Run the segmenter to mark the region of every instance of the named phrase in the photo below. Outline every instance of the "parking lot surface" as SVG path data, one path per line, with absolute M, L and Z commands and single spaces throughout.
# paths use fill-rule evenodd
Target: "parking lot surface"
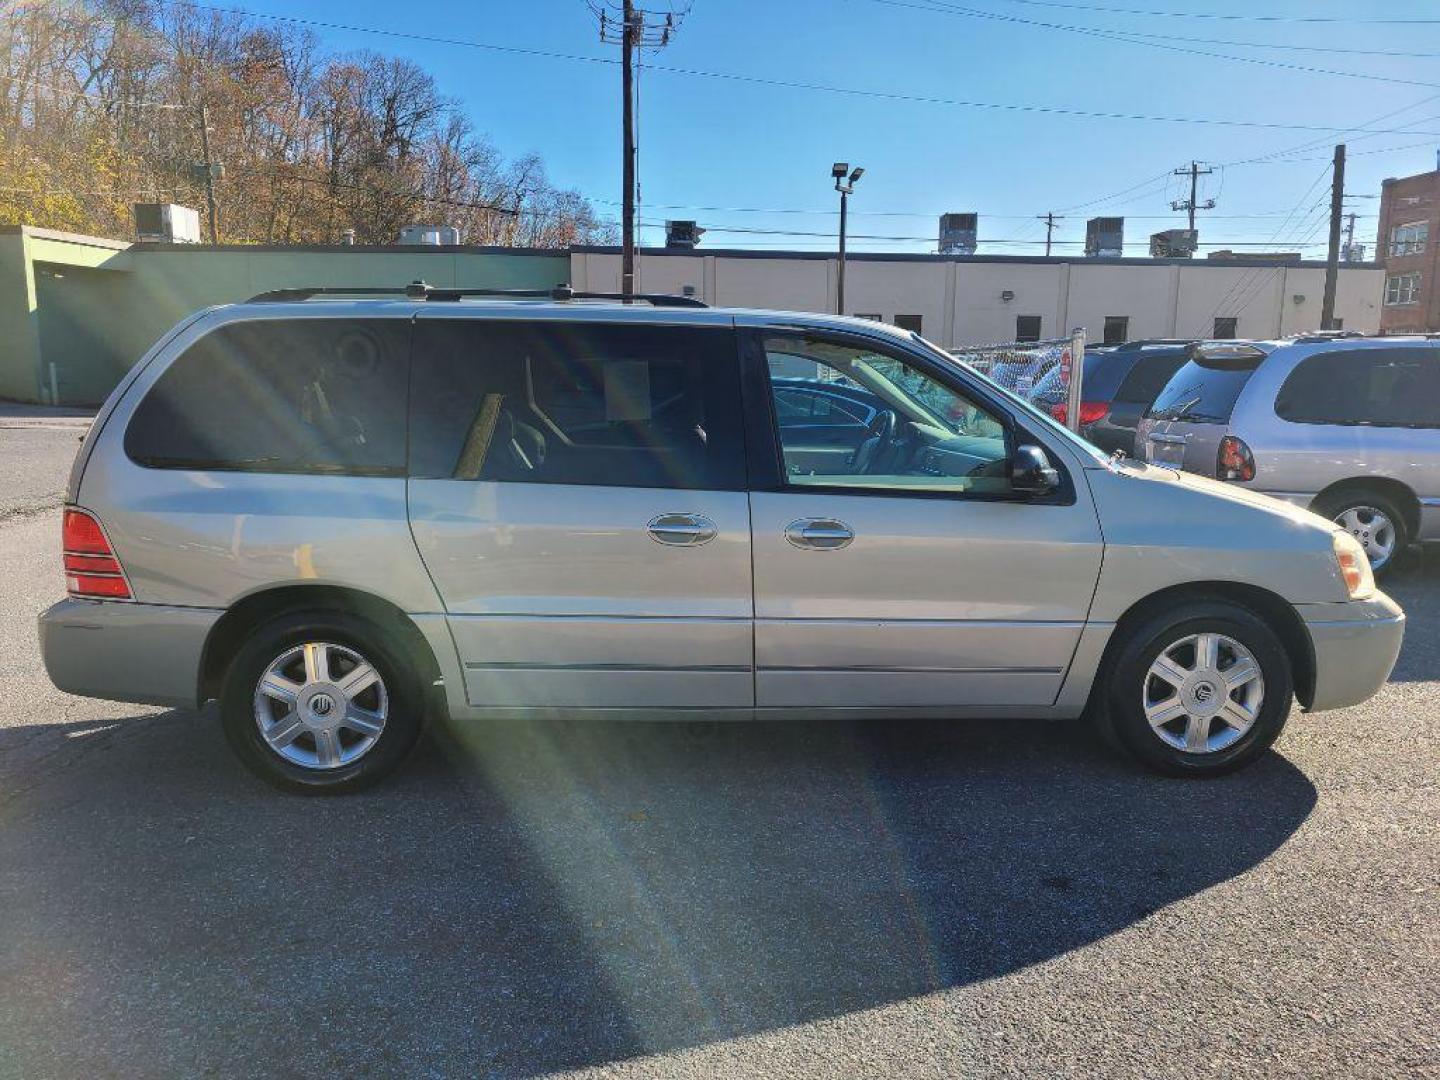
M 318 1075 L 531 1076 L 571 1070 L 634 1076 L 1440 1076 L 1440 559 L 1413 563 L 1389 586 L 1412 620 L 1393 682 L 1366 706 L 1293 720 L 1273 754 L 1242 774 L 1200 784 L 1148 776 L 1095 745 L 1078 725 L 987 723 L 653 725 L 508 723 L 441 727 L 395 779 L 361 796 L 317 800 L 279 795 L 242 772 L 225 747 L 214 712 L 164 711 L 71 698 L 51 688 L 39 661 L 33 617 L 61 594 L 58 505 L 80 422 L 0 416 L 0 1075 L 5 1077 Z

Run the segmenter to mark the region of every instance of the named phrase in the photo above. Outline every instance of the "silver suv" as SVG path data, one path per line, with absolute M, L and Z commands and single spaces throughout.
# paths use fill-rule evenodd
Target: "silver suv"
M 1374 586 L 1363 551 L 1349 534 L 1304 511 L 1209 480 L 1115 462 L 915 335 L 866 321 L 774 312 L 715 310 L 675 297 L 628 305 L 584 297 L 482 299 L 416 285 L 405 297 L 332 299 L 303 292 L 198 313 L 161 340 L 113 393 L 79 452 L 69 487 L 62 545 L 69 596 L 40 617 L 46 668 L 60 689 L 96 697 L 190 707 L 217 698 L 224 729 L 243 762 L 280 787 L 306 791 L 356 789 L 396 767 L 431 714 L 458 721 L 577 714 L 611 718 L 1091 717 L 1150 767 L 1188 776 L 1220 772 L 1253 760 L 1278 736 L 1295 696 L 1313 711 L 1351 705 L 1372 695 L 1388 676 L 1401 644 L 1404 614 Z M 834 386 L 836 399 L 875 401 L 864 425 L 781 422 L 797 379 Z
M 1158 396 L 1136 434 L 1137 458 L 1217 477 L 1280 498 L 1337 522 L 1363 544 L 1376 575 L 1387 573 L 1412 541 L 1440 541 L 1440 338 L 1315 337 L 1269 342 L 1212 342 L 1199 345 Z

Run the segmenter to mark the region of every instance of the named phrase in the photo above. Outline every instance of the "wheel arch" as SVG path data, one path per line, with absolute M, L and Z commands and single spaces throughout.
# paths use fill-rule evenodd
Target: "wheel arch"
M 1107 644 L 1100 668 L 1101 675 L 1091 689 L 1091 701 L 1095 702 L 1097 693 L 1103 694 L 1110 666 L 1116 654 L 1134 628 L 1160 612 L 1185 602 L 1225 600 L 1250 610 L 1262 619 L 1278 636 L 1291 662 L 1295 695 L 1306 709 L 1314 699 L 1316 666 L 1313 644 L 1303 620 L 1293 606 L 1281 596 L 1259 586 L 1232 581 L 1199 581 L 1171 586 L 1141 598 L 1129 607 L 1119 618 Z
M 1349 477 L 1332 483 L 1317 494 L 1310 504 L 1310 509 L 1316 512 L 1329 501 L 1364 492 L 1374 492 L 1390 498 L 1402 512 L 1408 535 L 1413 538 L 1420 534 L 1421 505 L 1419 497 L 1411 487 L 1402 481 L 1389 477 L 1373 476 Z
M 229 608 L 210 630 L 202 652 L 196 696 L 201 703 L 219 696 L 225 673 L 237 647 L 247 634 L 266 622 L 291 611 L 332 611 L 357 616 L 375 625 L 382 633 L 390 635 L 411 657 L 424 675 L 423 683 L 428 686 L 441 677 L 439 664 L 428 642 L 413 620 L 397 605 L 371 593 L 346 587 L 320 584 L 288 584 L 265 589 L 246 596 Z

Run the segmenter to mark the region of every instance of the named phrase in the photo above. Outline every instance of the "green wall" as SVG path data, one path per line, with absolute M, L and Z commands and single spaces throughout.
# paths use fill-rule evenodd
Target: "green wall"
M 569 279 L 569 255 L 564 252 L 509 252 L 495 249 L 299 248 L 119 245 L 36 230 L 25 229 L 0 233 L 0 378 L 0 396 L 32 402 L 48 396 L 49 364 L 54 363 L 62 404 L 97 404 L 154 342 L 183 317 L 205 306 L 240 301 L 267 290 L 306 286 L 402 286 L 417 278 L 445 287 L 546 288 Z

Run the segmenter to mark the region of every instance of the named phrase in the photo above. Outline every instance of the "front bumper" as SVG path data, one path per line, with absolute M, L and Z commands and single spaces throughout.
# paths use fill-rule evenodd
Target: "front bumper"
M 1313 645 L 1315 662 L 1315 691 L 1307 711 L 1320 711 L 1351 706 L 1369 699 L 1385 684 L 1396 662 L 1402 645 L 1406 618 L 1398 604 L 1383 593 L 1378 592 L 1370 600 L 1339 603 L 1297 605 L 1296 610 L 1304 621 Z
M 219 610 L 134 603 L 67 599 L 52 606 L 38 617 L 40 646 L 48 676 L 57 688 L 70 694 L 133 703 L 192 707 L 197 704 L 200 666 L 207 635 L 223 613 Z

